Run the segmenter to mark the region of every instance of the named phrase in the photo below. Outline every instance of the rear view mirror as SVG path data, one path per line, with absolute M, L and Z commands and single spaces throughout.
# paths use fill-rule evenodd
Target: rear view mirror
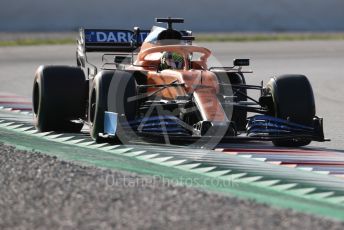
M 131 62 L 132 60 L 130 56 L 115 56 L 114 58 L 114 62 L 117 64 L 131 64 Z
M 250 59 L 234 59 L 233 64 L 235 66 L 249 66 L 250 64 Z

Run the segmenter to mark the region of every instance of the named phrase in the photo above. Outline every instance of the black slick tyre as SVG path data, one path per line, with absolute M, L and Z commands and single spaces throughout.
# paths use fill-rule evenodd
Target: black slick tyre
M 300 124 L 308 126 L 313 126 L 313 119 L 315 115 L 315 102 L 312 88 L 310 83 L 307 78 L 303 75 L 282 75 L 282 76 L 271 78 L 266 87 L 269 94 L 271 94 L 273 102 L 273 113 L 276 117 L 284 119 Z M 283 139 L 279 140 L 274 140 L 273 143 L 275 146 L 296 147 L 308 145 L 311 141 L 307 139 L 294 139 L 288 140 Z
M 41 132 L 53 131 L 66 132 L 80 132 L 83 126 L 83 122 L 72 122 L 84 117 L 85 113 L 86 96 L 86 80 L 83 72 L 79 67 L 61 66 L 40 66 L 37 70 L 35 75 L 33 87 L 33 93 L 32 97 L 35 126 Z
M 136 84 L 135 79 L 132 75 L 132 73 L 118 70 L 105 70 L 98 73 L 93 81 L 89 99 L 89 110 L 88 114 L 90 127 L 90 136 L 97 142 L 102 142 L 107 141 L 100 134 L 104 134 L 104 117 L 105 111 L 114 112 L 125 117 L 128 121 L 135 117 L 136 109 L 135 102 L 128 102 L 128 98 L 137 95 L 136 90 Z
M 227 117 L 231 117 L 231 121 L 233 121 L 235 126 L 236 130 L 241 131 L 242 131 L 246 130 L 247 118 L 247 111 L 238 109 L 236 108 L 230 108 L 224 107 L 225 111 L 227 115 Z M 243 85 L 247 84 L 246 83 L 243 74 L 239 73 L 216 72 L 213 73 L 215 73 L 220 84 Z M 247 90 L 244 88 L 231 88 L 233 89 L 228 88 L 228 86 L 224 85 L 220 86 L 220 93 L 227 96 L 234 96 L 233 102 L 247 101 L 247 98 L 244 96 L 247 94 Z

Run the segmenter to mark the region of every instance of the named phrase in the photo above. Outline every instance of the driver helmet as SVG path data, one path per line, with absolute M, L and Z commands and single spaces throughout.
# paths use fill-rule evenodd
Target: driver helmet
M 182 55 L 178 53 L 174 52 L 170 52 L 164 51 L 161 57 L 161 68 L 162 70 L 167 69 L 183 69 L 184 67 L 184 59 Z

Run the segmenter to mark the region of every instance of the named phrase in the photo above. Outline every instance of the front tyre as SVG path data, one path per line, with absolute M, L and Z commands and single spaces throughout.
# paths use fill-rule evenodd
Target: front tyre
M 97 74 L 93 81 L 89 101 L 89 112 L 90 136 L 97 142 L 103 142 L 108 141 L 99 134 L 104 134 L 104 117 L 105 111 L 113 112 L 123 116 L 129 121 L 135 118 L 136 108 L 136 102 L 130 102 L 128 98 L 136 96 L 136 82 L 132 73 L 118 70 L 104 70 Z
M 273 103 L 273 109 L 272 113 L 276 117 L 291 121 L 300 124 L 308 126 L 313 126 L 313 119 L 315 115 L 315 102 L 312 88 L 310 83 L 307 78 L 303 75 L 293 75 L 284 75 L 277 77 L 271 78 L 266 87 L 268 94 L 271 94 Z M 273 143 L 276 146 L 294 147 L 298 147 L 307 145 L 312 141 L 309 139 L 291 139 L 286 140 L 284 139 L 282 140 L 274 140 Z

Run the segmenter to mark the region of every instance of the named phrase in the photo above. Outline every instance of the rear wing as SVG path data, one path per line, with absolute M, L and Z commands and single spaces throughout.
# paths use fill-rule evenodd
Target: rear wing
M 124 53 L 132 53 L 140 47 L 148 35 L 152 31 L 148 30 L 141 30 L 136 27 L 134 31 L 126 30 L 97 29 L 87 29 L 81 28 L 79 32 L 79 37 L 77 41 L 78 42 L 76 55 L 77 65 L 82 68 L 86 71 L 87 76 L 95 76 L 98 71 L 96 66 L 88 61 L 86 52 L 117 53 L 121 53 L 121 55 Z M 189 44 L 191 44 L 193 39 L 191 31 L 180 31 L 182 35 L 182 39 Z
M 139 35 L 138 33 L 137 39 L 133 37 L 135 32 L 128 30 L 121 30 L 99 29 L 87 29 L 81 28 L 79 37 L 78 42 L 79 50 L 86 52 L 132 52 L 142 45 L 143 42 L 147 36 L 150 32 L 150 30 L 140 30 Z M 135 42 L 135 46 L 131 45 L 133 40 L 137 40 Z

